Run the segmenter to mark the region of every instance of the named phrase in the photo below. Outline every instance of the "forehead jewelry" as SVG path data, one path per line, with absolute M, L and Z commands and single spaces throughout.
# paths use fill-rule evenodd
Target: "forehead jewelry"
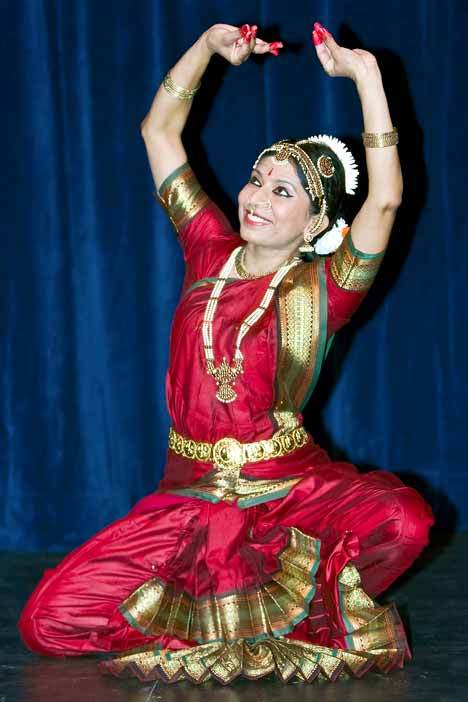
M 277 165 L 287 165 L 290 159 L 294 159 L 301 169 L 306 179 L 307 184 L 306 189 L 313 198 L 318 200 L 320 209 L 318 217 L 314 224 L 313 228 L 309 230 L 309 235 L 318 230 L 322 223 L 326 213 L 327 208 L 327 204 L 319 171 L 307 153 L 297 144 L 292 144 L 284 140 L 280 140 L 262 151 L 257 158 L 253 167 L 257 168 L 258 164 L 265 154 L 273 152 L 272 160 Z

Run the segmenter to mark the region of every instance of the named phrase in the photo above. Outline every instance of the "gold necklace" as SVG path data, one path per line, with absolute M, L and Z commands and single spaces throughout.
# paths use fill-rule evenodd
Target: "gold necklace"
M 254 279 L 266 276 L 277 272 L 281 267 L 290 263 L 295 257 L 291 257 L 281 264 L 273 269 L 261 273 L 255 274 L 250 273 L 247 269 L 245 265 L 245 250 L 246 248 L 244 244 L 239 250 L 235 258 L 235 267 L 237 275 L 242 279 Z
M 240 349 L 241 342 L 252 326 L 262 317 L 269 305 L 276 289 L 288 271 L 300 261 L 298 257 L 282 265 L 270 282 L 259 306 L 242 321 L 236 338 L 234 360 L 234 366 L 230 365 L 225 356 L 219 365 L 215 366 L 213 331 L 213 321 L 220 296 L 233 265 L 242 247 L 238 247 L 230 255 L 220 272 L 217 280 L 212 290 L 205 309 L 202 327 L 202 333 L 207 372 L 214 378 L 218 387 L 216 394 L 217 399 L 224 403 L 229 403 L 236 399 L 237 393 L 232 387 L 238 377 L 243 371 L 243 355 Z

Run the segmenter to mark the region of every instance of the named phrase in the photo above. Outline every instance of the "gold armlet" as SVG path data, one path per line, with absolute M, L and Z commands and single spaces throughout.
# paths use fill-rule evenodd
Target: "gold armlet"
M 188 89 L 180 86 L 175 83 L 172 78 L 170 72 L 168 72 L 165 77 L 163 81 L 163 86 L 167 93 L 176 98 L 182 100 L 189 100 L 193 99 L 195 95 L 198 91 L 200 87 L 201 83 L 197 84 L 199 85 L 193 89 Z
M 370 148 L 375 148 L 392 146 L 398 144 L 399 140 L 399 136 L 398 131 L 395 126 L 390 132 L 380 133 L 374 133 L 362 132 L 362 139 L 365 147 Z

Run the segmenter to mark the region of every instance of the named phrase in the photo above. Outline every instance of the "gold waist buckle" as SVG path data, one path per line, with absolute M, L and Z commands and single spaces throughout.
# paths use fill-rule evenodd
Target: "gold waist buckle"
M 242 443 L 231 437 L 223 437 L 213 444 L 208 442 L 201 442 L 186 438 L 171 428 L 169 434 L 169 448 L 177 454 L 190 459 L 211 463 L 216 467 L 225 471 L 233 470 L 237 472 L 246 464 L 280 457 L 288 454 L 306 444 L 310 438 L 303 427 L 297 427 L 290 431 L 274 438 L 247 443 Z

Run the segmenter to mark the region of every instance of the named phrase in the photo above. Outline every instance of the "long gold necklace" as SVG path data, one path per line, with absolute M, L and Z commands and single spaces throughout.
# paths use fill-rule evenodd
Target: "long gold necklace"
M 263 315 L 268 307 L 279 284 L 290 269 L 299 263 L 300 259 L 296 257 L 288 261 L 279 268 L 270 282 L 259 306 L 242 321 L 236 338 L 234 358 L 234 364 L 230 365 L 225 356 L 219 366 L 215 365 L 213 345 L 213 322 L 218 302 L 230 271 L 242 247 L 235 248 L 221 270 L 218 279 L 213 288 L 206 306 L 202 326 L 202 333 L 207 371 L 215 380 L 218 387 L 216 394 L 217 399 L 224 403 L 230 403 L 236 399 L 237 393 L 232 386 L 243 371 L 243 355 L 240 348 L 243 339 L 250 329 Z

